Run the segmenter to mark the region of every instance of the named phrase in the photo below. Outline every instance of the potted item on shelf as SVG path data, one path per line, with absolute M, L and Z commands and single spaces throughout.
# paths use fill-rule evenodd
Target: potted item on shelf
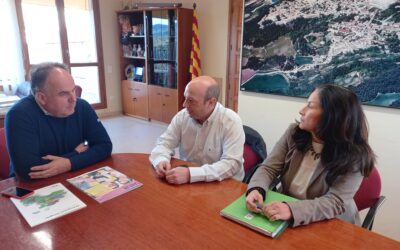
M 136 24 L 138 25 L 133 25 L 132 28 L 132 32 L 134 36 L 144 35 L 143 28 L 143 24 Z
M 121 29 L 122 33 L 128 33 L 132 32 L 129 16 L 125 15 L 119 15 L 118 20 L 119 18 L 119 24 L 121 25 Z
M 121 1 L 122 7 L 123 10 L 127 10 L 131 8 L 132 6 L 131 2 L 130 4 L 131 1 L 127 0 L 123 0 Z

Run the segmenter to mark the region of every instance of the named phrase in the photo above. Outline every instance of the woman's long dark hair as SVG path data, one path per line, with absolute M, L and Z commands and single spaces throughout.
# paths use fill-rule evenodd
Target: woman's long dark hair
M 353 92 L 337 85 L 325 84 L 316 87 L 323 112 L 319 123 L 316 130 L 316 136 L 323 141 L 324 145 L 321 155 L 321 162 L 328 172 L 326 179 L 327 183 L 331 186 L 337 177 L 352 171 L 360 171 L 366 178 L 370 173 L 375 163 L 375 156 L 368 143 L 368 128 L 366 119 L 359 100 Z M 312 138 L 310 133 L 297 127 L 293 137 L 297 149 L 304 152 L 310 147 Z

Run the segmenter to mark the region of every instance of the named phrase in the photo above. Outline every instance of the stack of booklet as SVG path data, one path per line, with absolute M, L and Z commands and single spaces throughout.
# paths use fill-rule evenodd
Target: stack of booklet
M 245 195 L 243 195 L 229 205 L 220 212 L 221 215 L 236 222 L 273 238 L 275 238 L 281 234 L 288 225 L 290 223 L 287 221 L 280 220 L 274 221 L 269 221 L 268 218 L 260 214 L 250 212 L 246 206 L 246 199 Z M 296 201 L 297 199 L 272 191 L 268 191 L 266 198 L 265 205 L 273 201 Z
M 104 202 L 127 192 L 137 188 L 143 185 L 143 184 L 117 171 L 110 167 L 106 166 L 67 180 L 69 182 L 100 203 Z

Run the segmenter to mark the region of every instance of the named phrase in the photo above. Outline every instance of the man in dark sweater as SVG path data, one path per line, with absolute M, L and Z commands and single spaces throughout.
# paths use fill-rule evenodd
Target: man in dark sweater
M 5 124 L 7 145 L 10 156 L 10 176 L 17 176 L 25 180 L 50 177 L 72 170 L 76 170 L 100 161 L 110 156 L 112 149 L 112 143 L 106 131 L 91 106 L 86 101 L 76 97 L 75 90 L 75 83 L 66 66 L 58 63 L 44 63 L 38 65 L 31 73 L 31 95 L 22 99 L 11 108 L 6 115 Z

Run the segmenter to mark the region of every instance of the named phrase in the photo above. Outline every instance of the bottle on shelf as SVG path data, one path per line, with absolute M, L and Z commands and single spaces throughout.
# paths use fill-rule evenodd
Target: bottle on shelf
M 4 88 L 3 81 L 4 80 L 0 79 L 0 96 L 3 95 L 4 95 Z
M 134 56 L 138 56 L 137 51 L 137 44 L 133 44 L 132 51 L 131 55 Z
M 6 83 L 4 87 L 3 85 L 3 88 L 4 94 L 8 95 L 12 95 L 12 80 L 9 78 L 8 78 Z
M 143 57 L 144 55 L 144 53 L 142 49 L 140 44 L 138 44 L 137 51 L 136 52 L 138 57 Z
M 129 46 L 127 45 L 122 45 L 123 50 L 123 54 L 124 56 L 128 56 L 129 54 Z

